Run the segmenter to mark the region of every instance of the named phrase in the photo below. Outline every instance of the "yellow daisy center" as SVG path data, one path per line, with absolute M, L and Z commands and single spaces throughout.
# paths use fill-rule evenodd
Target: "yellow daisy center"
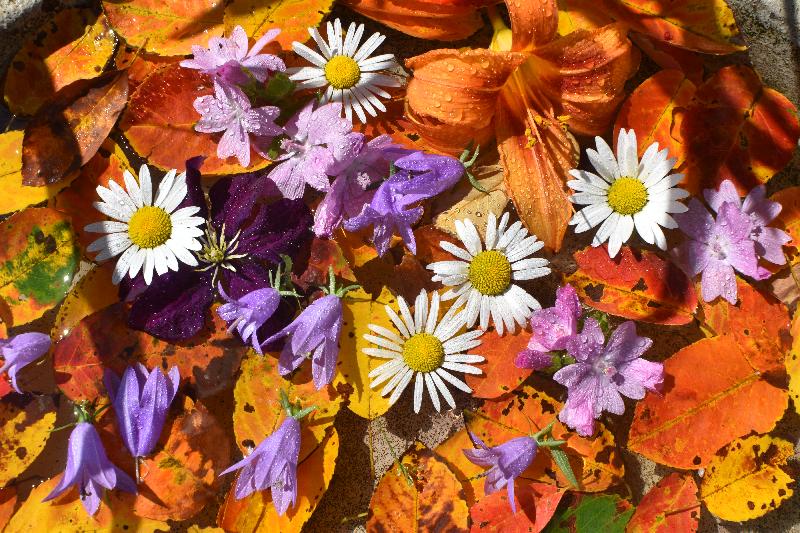
M 648 198 L 648 192 L 643 183 L 639 179 L 628 177 L 621 177 L 614 182 L 609 188 L 608 193 L 608 204 L 614 211 L 623 215 L 632 215 L 642 210 L 646 205 Z
M 350 57 L 341 55 L 336 55 L 327 62 L 324 69 L 325 76 L 331 86 L 337 89 L 348 89 L 353 87 L 357 84 L 361 77 L 361 70 L 357 62 Z
M 442 343 L 436 336 L 426 333 L 419 333 L 414 335 L 405 342 L 403 348 L 403 359 L 408 367 L 417 372 L 431 372 L 438 368 L 443 364 L 445 356 L 444 348 Z
M 507 290 L 511 282 L 512 268 L 510 263 L 507 258 L 503 253 L 496 250 L 490 250 L 481 252 L 473 258 L 470 264 L 468 274 L 469 279 L 474 288 L 483 295 L 496 296 L 501 294 Z
M 142 248 L 148 249 L 157 247 L 163 244 L 170 238 L 172 230 L 172 222 L 169 214 L 163 208 L 152 206 L 145 206 L 140 208 L 133 214 L 128 223 L 128 230 L 129 236 L 132 242 Z

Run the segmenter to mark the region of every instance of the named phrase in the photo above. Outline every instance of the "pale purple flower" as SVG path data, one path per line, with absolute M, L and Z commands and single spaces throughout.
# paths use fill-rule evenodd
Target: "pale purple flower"
M 750 237 L 754 242 L 755 251 L 757 255 L 772 263 L 781 265 L 785 263 L 786 259 L 783 252 L 783 246 L 791 241 L 791 237 L 785 232 L 777 228 L 767 227 L 781 212 L 782 208 L 780 203 L 766 199 L 766 188 L 763 184 L 753 188 L 742 202 L 734 184 L 729 180 L 724 180 L 720 185 L 719 190 L 705 189 L 704 195 L 711 209 L 719 213 L 722 205 L 727 202 L 734 204 L 743 213 L 749 217 L 751 224 Z
M 193 58 L 181 61 L 180 65 L 185 68 L 199 70 L 213 77 L 217 81 L 230 84 L 247 84 L 250 80 L 249 73 L 252 77 L 261 82 L 265 81 L 271 72 L 286 70 L 284 62 L 276 55 L 258 53 L 281 32 L 278 28 L 267 31 L 248 52 L 248 38 L 242 26 L 236 26 L 232 32 L 229 38 L 219 37 L 212 37 L 209 41 L 209 49 L 196 45 L 192 46 Z
M 115 488 L 131 493 L 137 493 L 136 485 L 132 479 L 123 471 L 111 463 L 107 456 L 99 436 L 94 426 L 87 422 L 79 422 L 72 431 L 69 438 L 66 468 L 61 479 L 54 489 L 44 498 L 42 502 L 51 500 L 61 495 L 74 485 L 78 488 L 81 501 L 88 514 L 93 515 L 97 512 L 101 499 L 101 494 L 104 488 L 110 490 Z
M 316 300 L 310 305 L 290 324 L 266 340 L 264 345 L 285 336 L 290 336 L 284 347 L 279 359 L 278 369 L 281 375 L 287 375 L 293 371 L 311 355 L 312 377 L 318 390 L 331 382 L 335 374 L 339 351 L 338 342 L 342 326 L 342 305 L 339 296 L 330 294 Z
M 399 234 L 411 252 L 416 253 L 415 240 L 411 226 L 421 218 L 424 209 L 420 206 L 410 207 L 421 201 L 435 196 L 454 186 L 463 174 L 464 168 L 460 161 L 451 157 L 415 152 L 394 162 L 398 171 L 380 185 L 369 205 L 365 205 L 359 214 L 344 223 L 345 230 L 356 231 L 369 226 L 374 226 L 373 235 L 373 243 L 379 255 L 384 255 L 388 250 L 392 234 Z
M 286 198 L 295 199 L 302 197 L 306 184 L 320 191 L 326 191 L 330 187 L 328 174 L 338 162 L 351 158 L 353 153 L 358 150 L 362 137 L 358 134 L 351 133 L 352 126 L 349 121 L 341 117 L 341 103 L 331 103 L 315 108 L 312 100 L 286 123 L 284 131 L 288 137 L 282 141 L 281 148 L 285 153 L 276 159 L 277 163 L 268 175 L 275 183 Z
M 576 363 L 564 367 L 553 375 L 553 379 L 567 388 L 567 400 L 558 418 L 583 436 L 590 436 L 594 431 L 594 421 L 605 411 L 621 415 L 625 408 L 622 396 L 638 400 L 644 397 L 646 390 L 657 390 L 663 381 L 663 365 L 640 358 L 652 345 L 652 339 L 637 336 L 634 322 L 628 321 L 620 325 L 611 335 L 608 343 L 604 345 L 604 336 L 598 322 L 592 318 L 586 318 L 581 334 L 570 337 L 566 343 L 567 352 L 576 359 Z
M 279 291 L 270 287 L 254 290 L 237 299 L 229 297 L 225 292 L 220 283 L 218 289 L 221 296 L 226 302 L 217 309 L 218 315 L 228 323 L 228 333 L 236 329 L 243 342 L 250 342 L 257 353 L 262 354 L 261 342 L 258 338 L 258 331 L 273 315 L 279 306 L 281 299 Z
M 538 370 L 549 367 L 552 363 L 552 358 L 550 352 L 565 349 L 567 340 L 572 336 L 578 333 L 578 321 L 581 315 L 581 306 L 576 291 L 568 284 L 557 289 L 555 306 L 534 311 L 531 317 L 530 322 L 533 332 L 526 349 L 518 353 L 515 363 L 517 367 Z
M 264 440 L 246 457 L 221 473 L 220 476 L 240 469 L 235 489 L 235 499 L 241 499 L 256 491 L 270 489 L 274 506 L 279 515 L 284 515 L 290 504 L 294 506 L 297 494 L 297 468 L 300 446 L 301 431 L 299 421 L 291 416 L 287 416 L 279 428 Z
M 514 493 L 514 480 L 524 472 L 535 458 L 538 448 L 537 441 L 532 437 L 518 437 L 510 440 L 498 446 L 487 447 L 483 441 L 471 432 L 468 432 L 476 448 L 462 450 L 466 457 L 472 462 L 478 465 L 491 468 L 486 472 L 484 492 L 488 495 L 507 487 L 508 497 L 512 512 L 516 514 L 516 509 Z
M 5 339 L 0 339 L 0 355 L 4 359 L 3 364 L 0 368 L 0 374 L 7 372 L 14 390 L 19 393 L 22 393 L 17 382 L 17 374 L 19 370 L 44 355 L 49 349 L 51 344 L 50 337 L 46 334 L 35 332 L 24 333 Z
M 104 382 L 115 411 L 122 439 L 132 456 L 136 458 L 146 456 L 152 452 L 160 436 L 170 406 L 178 390 L 180 379 L 178 368 L 173 366 L 166 377 L 159 367 L 148 372 L 144 365 L 138 363 L 126 368 L 121 379 L 113 372 L 106 369 L 104 376 Z
M 253 143 L 257 151 L 263 152 L 262 148 L 283 131 L 274 121 L 280 115 L 280 109 L 272 105 L 253 109 L 248 98 L 240 88 L 214 81 L 215 95 L 207 95 L 196 98 L 194 108 L 202 116 L 193 129 L 202 133 L 214 133 L 224 131 L 217 147 L 217 155 L 221 160 L 234 155 L 244 168 L 250 164 L 250 150 L 251 140 L 250 135 L 254 136 Z
M 753 241 L 751 239 L 751 225 L 749 217 L 740 211 L 736 204 L 725 201 L 719 208 L 719 214 L 715 220 L 706 208 L 696 199 L 692 199 L 687 212 L 675 215 L 679 227 L 690 238 L 675 249 L 674 253 L 678 261 L 691 278 L 702 272 L 702 297 L 707 302 L 714 300 L 717 296 L 721 296 L 733 305 L 737 300 L 737 288 L 734 270 L 759 280 L 769 275 L 767 271 L 759 267 Z

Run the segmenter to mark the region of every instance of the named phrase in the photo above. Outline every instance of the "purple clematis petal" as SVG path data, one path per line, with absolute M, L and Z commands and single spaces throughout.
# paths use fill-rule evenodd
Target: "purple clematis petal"
M 552 364 L 552 358 L 550 352 L 565 349 L 568 339 L 577 334 L 578 322 L 581 315 L 581 307 L 577 294 L 572 286 L 568 284 L 557 289 L 556 300 L 554 307 L 534 311 L 530 321 L 533 333 L 526 349 L 520 352 L 517 357 L 515 363 L 517 367 L 537 370 L 545 368 Z
M 6 339 L 0 339 L 0 355 L 3 359 L 3 364 L 0 368 L 0 374 L 7 372 L 14 390 L 19 393 L 22 393 L 17 382 L 17 373 L 24 367 L 43 356 L 50 348 L 51 344 L 50 337 L 46 334 L 34 332 L 20 334 Z

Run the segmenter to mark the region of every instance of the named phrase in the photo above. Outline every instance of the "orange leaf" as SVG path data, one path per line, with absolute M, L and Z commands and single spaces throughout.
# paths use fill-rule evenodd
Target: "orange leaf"
M 470 516 L 472 520 L 471 533 L 487 532 L 506 533 L 537 533 L 543 530 L 554 514 L 565 492 L 550 484 L 532 482 L 515 485 L 515 499 L 517 511 L 514 515 L 509 512 L 508 494 L 505 489 L 482 498 L 470 508 Z
M 99 266 L 92 266 L 80 279 L 69 292 L 59 308 L 50 333 L 52 339 L 59 340 L 68 334 L 70 330 L 86 317 L 119 301 L 118 288 L 112 283 L 113 263 L 107 263 Z
M 239 340 L 228 335 L 226 325 L 213 311 L 211 321 L 202 332 L 189 341 L 178 344 L 169 343 L 128 327 L 126 322 L 127 314 L 122 303 L 108 307 L 85 318 L 57 343 L 53 353 L 57 384 L 64 394 L 72 400 L 94 399 L 104 394 L 105 388 L 102 382 L 103 368 L 109 368 L 121 375 L 127 365 L 139 361 L 149 368 L 176 365 L 183 380 L 187 380 L 195 386 L 199 397 L 210 396 L 231 386 L 237 373 L 241 359 L 248 349 Z
M 769 432 L 783 415 L 788 403 L 788 393 L 763 379 L 762 369 L 752 367 L 736 342 L 729 335 L 698 341 L 684 348 L 664 362 L 664 385 L 661 393 L 650 393 L 636 405 L 635 417 L 629 433 L 628 448 L 659 463 L 682 469 L 697 469 L 706 466 L 719 448 L 736 438 L 752 431 Z
M 5 528 L 14 513 L 18 498 L 16 488 L 12 486 L 11 486 L 0 489 L 0 529 Z
M 479 398 L 497 398 L 515 389 L 532 373 L 531 369 L 518 368 L 514 363 L 518 353 L 526 348 L 531 335 L 529 331 L 519 330 L 514 334 L 507 333 L 501 337 L 493 329 L 480 336 L 481 344 L 475 351 L 487 359 L 481 367 L 483 374 L 477 375 L 469 374 L 465 375 L 466 383 L 473 389 L 472 396 Z
M 7 72 L 4 91 L 9 110 L 15 114 L 32 115 L 59 90 L 77 80 L 94 78 L 99 75 L 114 51 L 116 39 L 104 14 L 97 15 L 92 9 L 65 9 L 41 26 L 37 32 L 33 32 L 13 59 Z
M 628 36 L 647 56 L 664 69 L 673 69 L 682 71 L 689 80 L 696 84 L 702 83 L 704 72 L 704 56 L 700 53 L 687 50 L 654 39 L 643 34 L 633 33 Z
M 58 182 L 90 160 L 95 154 L 114 126 L 127 101 L 128 95 L 127 74 L 122 72 L 108 74 L 93 80 L 79 80 L 59 91 L 51 104 L 41 108 L 26 127 L 22 151 L 22 175 L 24 185 L 41 186 Z
M 672 473 L 663 479 L 645 495 L 635 511 L 626 529 L 627 533 L 669 533 L 675 531 L 690 533 L 696 532 L 698 528 L 700 511 L 700 503 L 697 496 L 697 486 L 691 474 Z
M 461 485 L 456 476 L 441 459 L 418 442 L 414 447 L 402 457 L 401 461 L 411 480 L 400 474 L 398 466 L 394 465 L 384 474 L 372 495 L 366 527 L 368 532 L 389 531 L 428 531 L 439 530 L 445 525 L 451 530 L 466 530 L 468 523 L 468 509 L 461 493 Z
M 593 30 L 613 22 L 613 20 L 604 9 L 593 0 L 558 0 L 558 33 L 563 36 L 580 29 Z
M 716 187 L 725 179 L 732 180 L 742 194 L 753 187 L 767 181 L 790 161 L 800 136 L 800 126 L 795 106 L 781 93 L 763 86 L 757 74 L 749 67 L 736 65 L 723 68 L 698 88 L 693 101 L 687 108 L 681 126 L 681 135 L 685 142 L 686 151 L 685 184 L 689 191 L 697 195 L 702 189 Z
M 450 41 L 465 39 L 483 26 L 483 22 L 475 6 L 458 2 L 444 2 L 433 0 L 346 0 L 342 3 L 362 15 L 368 17 L 394 29 L 415 37 L 431 40 Z
M 653 142 L 658 142 L 660 149 L 667 148 L 670 156 L 677 159 L 675 167 L 680 167 L 686 156 L 686 149 L 680 136 L 680 122 L 683 115 L 676 112 L 689 104 L 696 90 L 695 85 L 685 77 L 684 73 L 678 70 L 662 70 L 646 80 L 634 90 L 621 107 L 614 126 L 614 138 L 616 139 L 621 128 L 632 129 L 636 132 L 640 157 Z
M 579 270 L 565 277 L 565 281 L 573 285 L 585 304 L 605 312 L 631 319 L 665 325 L 679 325 L 691 323 L 697 304 L 697 297 L 691 280 L 673 263 L 652 252 L 643 250 L 638 251 L 625 246 L 617 257 L 611 260 L 605 246 L 586 248 L 574 254 Z
M 304 42 L 310 39 L 308 28 L 321 26 L 322 21 L 332 8 L 333 0 L 268 0 L 229 0 L 224 3 L 224 22 L 226 34 L 230 34 L 236 25 L 242 26 L 251 40 L 257 40 L 269 30 L 278 27 L 282 32 L 273 40 L 285 50 L 291 50 L 292 41 Z
M 778 202 L 782 205 L 782 209 L 773 225 L 783 229 L 793 238 L 789 245 L 800 249 L 800 187 L 795 186 L 781 190 L 771 196 L 771 200 Z

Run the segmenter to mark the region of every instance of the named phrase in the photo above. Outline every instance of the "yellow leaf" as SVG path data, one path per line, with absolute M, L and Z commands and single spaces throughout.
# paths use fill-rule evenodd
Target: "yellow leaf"
M 374 390 L 369 387 L 370 380 L 368 373 L 386 361 L 363 354 L 362 349 L 372 345 L 362 337 L 365 333 L 369 333 L 368 327 L 370 323 L 394 330 L 394 326 L 386 313 L 384 306 L 388 305 L 394 307 L 396 300 L 385 286 L 377 299 L 373 300 L 368 294 L 361 289 L 349 292 L 343 300 L 343 328 L 340 336 L 339 371 L 334 381 L 336 385 L 341 383 L 354 387 L 350 397 L 349 409 L 363 418 L 373 419 L 385 413 L 389 408 L 388 397 L 380 397 L 379 390 Z
M 794 453 L 793 445 L 788 441 L 767 435 L 760 435 L 734 440 L 713 459 L 706 470 L 700 490 L 700 497 L 705 503 L 711 513 L 724 520 L 739 522 L 759 517 L 776 508 L 794 492 L 789 486 L 795 481 L 781 468 Z
M 0 443 L 0 487 L 4 487 L 9 482 L 25 470 L 38 456 L 42 451 L 48 439 L 50 430 L 54 427 L 56 416 L 53 400 L 48 396 L 40 396 L 33 398 L 23 407 L 7 398 L 0 403 Z
M 331 9 L 334 0 L 233 0 L 226 3 L 224 14 L 225 33 L 229 35 L 235 26 L 240 25 L 251 39 L 257 39 L 271 29 L 280 28 L 281 32 L 275 40 L 285 49 L 291 49 L 291 42 L 296 41 L 304 42 L 310 38 L 308 28 L 317 27 L 325 16 Z
M 797 315 L 792 323 L 790 332 L 793 340 L 791 349 L 785 360 L 786 370 L 789 378 L 788 391 L 796 412 L 800 412 L 800 315 Z
M 21 156 L 22 144 L 24 131 L 12 131 L 0 134 L 0 189 L 3 193 L 0 197 L 0 214 L 5 214 L 17 211 L 29 206 L 43 202 L 53 197 L 60 191 L 66 187 L 80 174 L 76 171 L 69 175 L 64 179 L 56 183 L 40 187 L 23 185 L 21 170 L 22 163 Z
M 67 295 L 59 309 L 51 331 L 51 338 L 57 341 L 66 336 L 73 327 L 79 323 L 82 319 L 119 301 L 118 289 L 111 281 L 114 266 L 113 262 L 98 266 L 93 266 L 80 280 Z

